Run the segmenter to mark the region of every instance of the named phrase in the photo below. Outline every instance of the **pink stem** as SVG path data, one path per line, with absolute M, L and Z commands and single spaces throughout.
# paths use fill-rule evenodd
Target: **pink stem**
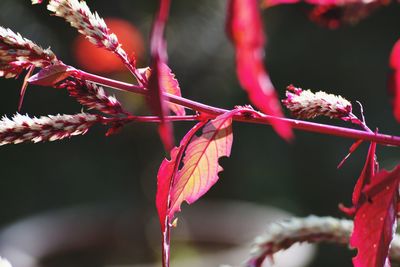
M 118 118 L 102 118 L 101 122 L 104 123 L 109 123 L 128 122 L 140 122 L 157 123 L 161 122 L 160 118 L 157 116 L 126 116 L 128 117 Z M 200 120 L 199 116 L 197 115 L 189 115 L 185 116 L 167 116 L 165 117 L 165 121 L 195 121 Z
M 400 137 L 363 131 L 342 127 L 328 125 L 299 120 L 277 117 L 258 113 L 260 116 L 253 116 L 237 115 L 232 119 L 239 121 L 250 123 L 265 124 L 270 125 L 272 121 L 280 121 L 289 123 L 293 129 L 330 135 L 359 140 L 372 141 L 383 145 L 400 146 Z M 79 77 L 109 87 L 119 90 L 145 95 L 147 94 L 147 89 L 141 86 L 138 86 L 114 80 L 88 73 L 79 70 Z M 211 118 L 213 118 L 230 110 L 218 108 L 201 103 L 178 96 L 164 93 L 164 96 L 167 101 L 192 109 L 198 112 L 204 113 Z
M 111 79 L 97 75 L 85 72 L 79 69 L 75 75 L 76 78 L 80 78 L 86 80 L 102 85 L 118 90 L 126 92 L 130 92 L 144 95 L 147 93 L 147 89 L 143 86 L 139 86 L 128 83 L 123 82 Z
M 330 135 L 358 140 L 361 139 L 365 141 L 373 141 L 380 144 L 384 145 L 395 146 L 400 146 L 400 137 L 382 134 L 380 134 L 357 130 L 349 128 L 334 126 L 330 125 L 322 124 L 299 120 L 281 118 L 265 115 L 260 118 L 254 118 L 249 120 L 248 118 L 241 116 L 238 118 L 234 117 L 235 120 L 240 121 L 263 124 L 268 124 L 269 126 L 271 120 L 280 120 L 285 121 L 289 123 L 293 129 Z

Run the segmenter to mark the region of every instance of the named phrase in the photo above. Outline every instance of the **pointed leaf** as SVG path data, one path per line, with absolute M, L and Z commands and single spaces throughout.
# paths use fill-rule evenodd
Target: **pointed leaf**
M 171 222 L 168 215 L 170 209 L 171 201 L 171 192 L 175 175 L 181 162 L 183 154 L 189 142 L 192 138 L 195 133 L 202 127 L 203 127 L 206 122 L 206 120 L 195 125 L 185 136 L 180 143 L 180 147 L 176 147 L 171 150 L 171 159 L 169 160 L 165 159 L 162 163 L 159 170 L 157 178 L 157 185 L 156 204 L 158 212 L 162 234 L 163 239 L 162 246 L 162 258 L 163 266 L 169 266 L 170 242 L 170 228 Z
M 197 124 L 187 133 L 181 141 L 179 147 L 175 147 L 171 150 L 170 155 L 171 160 L 164 159 L 159 169 L 157 177 L 157 183 L 156 204 L 160 221 L 161 229 L 163 233 L 166 227 L 170 226 L 169 225 L 166 220 L 168 219 L 167 214 L 169 213 L 170 195 L 172 187 L 172 181 L 177 171 L 182 159 L 185 150 L 189 142 L 197 131 L 205 125 L 206 121 Z
M 339 204 L 339 209 L 343 212 L 350 216 L 354 216 L 357 210 L 362 204 L 366 199 L 362 192 L 365 186 L 370 183 L 371 179 L 375 174 L 377 170 L 377 162 L 375 153 L 376 149 L 376 143 L 371 142 L 365 164 L 361 173 L 357 181 L 353 191 L 352 198 L 352 207 L 347 207 L 342 204 Z M 362 143 L 362 140 L 358 140 L 357 142 L 353 144 L 349 150 L 349 153 L 347 157 Z M 342 164 L 343 160 L 341 163 Z
M 69 77 L 73 73 L 77 71 L 72 67 L 61 64 L 56 64 L 58 65 L 51 65 L 42 69 L 36 74 L 32 76 L 28 79 L 28 82 L 32 84 L 44 86 L 52 86 L 61 81 Z
M 162 64 L 160 69 L 161 73 L 161 84 L 163 92 L 178 96 L 181 96 L 181 92 L 179 84 L 176 78 L 174 73 L 172 73 L 172 71 L 166 64 Z M 184 107 L 173 103 L 168 102 L 168 106 L 170 110 L 179 116 L 183 116 L 186 114 L 185 111 Z
M 250 100 L 258 108 L 266 114 L 281 117 L 283 116 L 279 100 L 268 74 L 263 65 L 265 37 L 263 30 L 261 17 L 258 8 L 258 0 L 230 0 L 229 5 L 227 25 L 227 31 L 229 36 L 234 44 L 236 52 L 236 58 L 237 74 L 242 87 L 248 92 Z M 277 133 L 283 138 L 288 140 L 292 138 L 292 133 L 291 129 L 287 123 L 283 122 L 272 121 L 271 123 Z
M 353 192 L 352 198 L 352 202 L 355 207 L 358 205 L 360 200 L 362 191 L 364 188 L 364 186 L 370 183 L 372 177 L 375 176 L 376 166 L 377 165 L 375 152 L 376 150 L 376 143 L 372 142 L 371 142 L 365 164 L 360 176 L 357 181 Z
M 222 157 L 229 157 L 233 140 L 232 129 L 232 117 L 237 110 L 223 114 L 209 122 L 203 129 L 202 135 L 198 137 L 194 136 L 187 148 L 183 160 L 183 167 L 177 172 L 173 182 L 170 197 L 170 207 L 168 215 L 171 222 L 176 211 L 180 211 L 181 202 L 185 201 L 189 204 L 193 203 L 203 195 L 216 183 L 219 178 L 217 174 L 223 170 L 217 161 Z
M 396 205 L 398 198 L 398 190 L 400 178 L 400 166 L 398 166 L 391 172 L 383 170 L 371 178 L 371 183 L 365 188 L 364 192 L 368 194 L 375 190 L 374 195 L 368 196 L 369 200 L 364 202 L 357 211 L 354 221 L 354 229 L 350 241 L 351 246 L 357 248 L 358 252 L 357 256 L 353 260 L 354 267 L 377 267 L 390 266 L 388 255 L 389 247 L 393 237 L 393 230 L 395 226 L 396 218 Z
M 170 160 L 164 159 L 158 171 L 157 180 L 156 206 L 157 208 L 161 229 L 163 233 L 168 226 L 167 215 L 169 207 L 169 203 L 171 186 L 171 182 L 177 170 L 180 161 L 182 156 L 185 145 L 181 143 L 180 147 L 174 147 L 170 152 Z

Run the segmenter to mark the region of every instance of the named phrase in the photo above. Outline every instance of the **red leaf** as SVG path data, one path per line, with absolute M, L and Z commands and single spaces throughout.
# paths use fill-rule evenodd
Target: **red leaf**
M 170 199 L 170 194 L 172 185 L 171 182 L 177 171 L 185 150 L 189 142 L 193 136 L 206 122 L 199 122 L 187 133 L 181 141 L 179 147 L 176 147 L 171 150 L 170 154 L 171 160 L 164 159 L 159 169 L 157 179 L 157 185 L 156 204 L 160 221 L 161 229 L 163 233 L 169 225 L 168 221 L 166 221 L 168 218 L 167 214 L 169 213 Z
M 377 164 L 375 152 L 376 150 L 376 143 L 371 142 L 368 153 L 367 158 L 362 171 L 358 179 L 354 188 L 352 198 L 352 202 L 353 206 L 349 208 L 344 206 L 343 204 L 339 204 L 340 210 L 350 216 L 354 216 L 357 210 L 366 200 L 363 196 L 362 192 L 365 186 L 370 183 L 371 179 L 375 174 L 377 170 Z M 362 142 L 362 140 L 358 140 L 357 142 L 353 144 L 349 151 L 351 154 Z
M 157 178 L 157 184 L 156 205 L 158 212 L 162 234 L 163 239 L 162 246 L 162 258 L 163 266 L 169 266 L 170 242 L 170 226 L 171 222 L 168 214 L 170 210 L 171 196 L 171 192 L 174 178 L 179 166 L 182 159 L 183 154 L 189 142 L 193 136 L 206 122 L 206 121 L 199 123 L 192 128 L 185 136 L 182 140 L 179 147 L 173 148 L 170 153 L 172 158 L 169 160 L 165 159 L 162 163 L 159 170 Z
M 375 152 L 376 150 L 376 143 L 372 142 L 369 149 L 367 157 L 366 162 L 360 176 L 357 181 L 353 192 L 352 201 L 353 204 L 356 208 L 359 203 L 362 191 L 365 185 L 369 184 L 371 180 L 372 177 L 375 176 L 376 168 L 377 164 Z
M 161 165 L 158 174 L 158 187 L 156 200 L 161 226 L 163 230 L 166 225 L 163 225 L 166 219 L 170 222 L 173 220 L 175 212 L 180 211 L 180 206 L 184 200 L 190 204 L 194 202 L 207 192 L 218 179 L 218 174 L 222 169 L 218 162 L 219 158 L 225 156 L 229 158 L 233 139 L 231 124 L 232 124 L 232 116 L 238 112 L 238 109 L 219 116 L 205 125 L 201 136 L 194 136 L 194 133 L 204 125 L 204 122 L 198 124 L 190 131 L 186 135 L 182 140 L 178 148 L 174 148 L 171 152 L 171 160 L 165 159 Z M 183 163 L 182 169 L 178 169 L 181 163 Z M 185 157 L 182 156 L 185 151 Z
M 73 73 L 77 71 L 73 68 L 62 64 L 57 64 L 59 65 L 51 65 L 46 67 L 42 69 L 36 74 L 32 76 L 28 79 L 28 82 L 32 84 L 44 86 L 52 86 L 57 83 L 69 77 Z
M 161 69 L 161 84 L 163 92 L 178 96 L 181 96 L 181 92 L 179 84 L 176 78 L 174 73 L 172 73 L 172 71 L 166 64 L 162 64 Z M 186 115 L 184 107 L 173 103 L 168 102 L 169 109 L 177 115 L 182 116 Z
M 229 7 L 227 25 L 227 30 L 228 34 L 235 46 L 236 54 L 237 75 L 242 86 L 248 93 L 250 99 L 255 106 L 268 115 L 282 117 L 283 115 L 279 101 L 276 93 L 268 74 L 263 65 L 265 37 L 263 30 L 261 17 L 258 8 L 258 4 L 257 0 L 230 0 Z M 271 123 L 277 133 L 286 140 L 290 140 L 293 136 L 291 129 L 287 123 L 282 122 L 272 121 Z
M 161 78 L 160 82 L 162 89 L 163 92 L 174 95 L 179 96 L 181 96 L 181 92 L 178 80 L 175 77 L 175 75 L 169 67 L 165 64 L 161 64 L 161 75 L 160 73 Z M 170 110 L 179 116 L 182 116 L 186 114 L 185 110 L 183 106 L 168 102 L 168 106 Z M 139 69 L 140 72 L 142 76 L 146 77 L 146 80 L 148 80 L 151 74 L 151 69 L 149 68 L 145 68 L 143 69 Z
M 389 86 L 390 92 L 393 98 L 392 102 L 394 115 L 397 121 L 400 122 L 400 40 L 398 40 L 394 46 L 391 53 L 390 58 L 390 66 L 393 70 L 392 74 L 391 72 L 390 82 Z
M 166 42 L 164 38 L 165 26 L 168 19 L 170 3 L 170 0 L 160 0 L 160 4 L 156 18 L 153 26 L 151 38 L 151 52 L 152 62 L 151 67 L 152 71 L 149 80 L 148 87 L 149 91 L 147 98 L 148 103 L 153 113 L 159 117 L 161 121 L 159 125 L 159 134 L 166 150 L 168 151 L 173 148 L 173 132 L 171 123 L 165 120 L 165 116 L 169 113 L 163 96 L 162 76 L 163 70 L 163 64 L 166 64 L 167 59 Z
M 233 140 L 232 127 L 232 116 L 239 111 L 235 110 L 219 116 L 215 119 L 209 122 L 203 129 L 202 135 L 193 137 L 185 152 L 185 156 L 182 161 L 184 165 L 177 173 L 172 185 L 171 196 L 171 204 L 168 216 L 173 219 L 175 212 L 180 211 L 180 205 L 184 200 L 189 204 L 193 203 L 203 195 L 216 183 L 219 178 L 217 174 L 223 170 L 217 161 L 222 157 L 229 157 Z
M 396 70 L 400 70 L 400 38 L 395 44 L 391 52 L 390 59 L 390 66 L 391 68 Z
M 148 85 L 149 91 L 147 97 L 147 101 L 153 113 L 158 116 L 161 120 L 160 124 L 158 129 L 160 137 L 163 143 L 166 151 L 172 150 L 174 141 L 173 138 L 172 127 L 171 122 L 165 121 L 165 116 L 169 113 L 163 95 L 163 89 L 161 83 L 162 76 L 161 71 L 162 67 L 162 63 L 156 59 L 152 66 L 152 71 L 149 80 Z
M 354 229 L 350 241 L 351 246 L 357 248 L 358 252 L 357 256 L 353 260 L 354 267 L 376 267 L 391 266 L 388 257 L 388 253 L 390 244 L 393 237 L 393 231 L 396 220 L 396 205 L 398 197 L 398 190 L 400 178 L 400 166 L 397 166 L 391 173 L 384 170 L 372 177 L 371 182 L 363 191 L 368 197 L 369 201 L 364 202 L 357 211 L 354 221 Z

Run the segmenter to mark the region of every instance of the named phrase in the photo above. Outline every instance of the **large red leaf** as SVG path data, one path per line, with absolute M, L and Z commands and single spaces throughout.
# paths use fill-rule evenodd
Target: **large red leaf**
M 230 0 L 227 23 L 227 31 L 229 36 L 234 44 L 236 52 L 236 58 L 237 74 L 242 87 L 248 92 L 251 102 L 258 108 L 266 114 L 281 117 L 283 116 L 279 100 L 268 74 L 263 64 L 265 39 L 261 17 L 259 12 L 257 0 Z M 292 138 L 292 133 L 291 129 L 287 123 L 279 121 L 271 121 L 272 126 L 279 135 L 288 140 Z
M 156 207 L 157 207 L 160 223 L 163 240 L 162 245 L 162 258 L 163 266 L 169 266 L 170 244 L 170 219 L 168 215 L 170 207 L 171 200 L 171 196 L 170 196 L 174 178 L 177 171 L 185 150 L 189 142 L 193 136 L 206 122 L 205 121 L 197 124 L 187 133 L 181 141 L 179 146 L 172 149 L 170 153 L 171 159 L 164 159 L 159 169 L 157 179 Z
M 377 267 L 390 266 L 388 255 L 389 247 L 394 234 L 393 230 L 396 225 L 396 207 L 398 196 L 398 192 L 400 177 L 400 166 L 398 166 L 391 172 L 383 170 L 371 178 L 371 182 L 364 188 L 363 192 L 368 200 L 363 202 L 356 212 L 354 223 L 354 229 L 350 241 L 351 246 L 357 248 L 358 252 L 357 256 L 353 260 L 354 267 Z
M 237 111 L 233 111 L 222 115 L 211 121 L 204 127 L 202 135 L 193 137 L 185 152 L 185 156 L 182 161 L 184 165 L 176 174 L 172 187 L 171 194 L 171 203 L 168 215 L 172 220 L 176 211 L 180 211 L 180 205 L 184 200 L 189 204 L 193 203 L 203 195 L 219 180 L 218 173 L 223 170 L 217 161 L 222 157 L 229 157 L 230 155 L 233 140 L 232 127 L 232 117 Z
M 175 212 L 180 210 L 180 206 L 184 200 L 190 204 L 197 200 L 210 189 L 213 184 L 218 180 L 218 174 L 222 169 L 218 162 L 219 158 L 225 156 L 229 156 L 231 149 L 233 139 L 231 126 L 232 122 L 232 117 L 238 110 L 226 113 L 207 123 L 201 136 L 193 136 L 199 129 L 204 126 L 205 122 L 200 122 L 185 135 L 179 146 L 171 150 L 171 159 L 163 161 L 158 172 L 156 202 L 163 238 L 163 266 L 169 266 L 170 228 Z M 182 163 L 184 167 L 178 169 Z
M 218 179 L 218 174 L 222 169 L 218 162 L 219 158 L 225 156 L 229 158 L 233 139 L 231 124 L 232 124 L 232 117 L 237 111 L 237 110 L 223 114 L 207 123 L 204 128 L 201 136 L 194 136 L 194 132 L 198 130 L 200 124 L 196 125 L 182 140 L 179 147 L 172 150 L 170 160 L 165 159 L 161 165 L 158 174 L 158 188 L 156 200 L 162 229 L 166 216 L 171 222 L 174 217 L 175 212 L 180 210 L 180 205 L 185 201 L 191 204 L 207 192 Z M 182 163 L 182 168 L 178 170 L 178 166 Z M 182 156 L 185 151 L 185 157 Z M 169 202 L 167 206 L 166 202 Z
M 187 133 L 181 141 L 179 147 L 175 147 L 171 150 L 170 155 L 171 160 L 164 159 L 159 169 L 157 179 L 157 183 L 156 204 L 160 221 L 161 229 L 163 233 L 168 225 L 167 221 L 168 217 L 170 202 L 170 195 L 171 189 L 173 184 L 171 182 L 175 176 L 183 156 L 185 150 L 189 142 L 193 136 L 206 122 L 199 122 Z
M 390 67 L 391 67 L 393 71 L 390 77 L 391 81 L 389 85 L 393 98 L 393 109 L 394 115 L 397 121 L 400 122 L 400 40 L 398 40 L 394 46 L 391 53 L 390 58 Z

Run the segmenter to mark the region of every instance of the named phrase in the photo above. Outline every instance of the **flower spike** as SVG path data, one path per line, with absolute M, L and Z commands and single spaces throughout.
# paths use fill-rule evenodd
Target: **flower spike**
M 44 67 L 59 62 L 54 53 L 49 49 L 44 49 L 30 40 L 23 37 L 18 33 L 16 33 L 9 29 L 0 26 L 0 77 L 11 78 L 17 77 L 22 72 L 32 66 L 37 67 Z
M 43 141 L 54 141 L 77 135 L 84 135 L 93 124 L 100 121 L 100 117 L 98 116 L 85 113 L 80 113 L 73 115 L 65 115 L 43 116 L 39 118 L 32 118 L 26 115 L 16 114 L 12 118 L 4 117 L 0 120 L 0 145 L 13 144 L 17 144 L 30 141 L 35 143 Z
M 321 91 L 314 93 L 309 90 L 302 90 L 301 88 L 297 88 L 292 85 L 287 86 L 286 98 L 282 102 L 292 113 L 295 117 L 303 119 L 312 119 L 318 116 L 326 116 L 332 118 L 337 118 L 346 120 L 351 114 L 352 108 L 351 103 L 343 97 L 330 94 Z
M 116 35 L 110 32 L 104 20 L 99 16 L 97 12 L 92 13 L 87 5 L 85 1 L 71 0 L 50 0 L 47 9 L 55 14 L 56 16 L 64 18 L 70 25 L 78 30 L 82 34 L 86 36 L 88 40 L 99 47 L 104 48 L 113 52 L 124 53 Z

